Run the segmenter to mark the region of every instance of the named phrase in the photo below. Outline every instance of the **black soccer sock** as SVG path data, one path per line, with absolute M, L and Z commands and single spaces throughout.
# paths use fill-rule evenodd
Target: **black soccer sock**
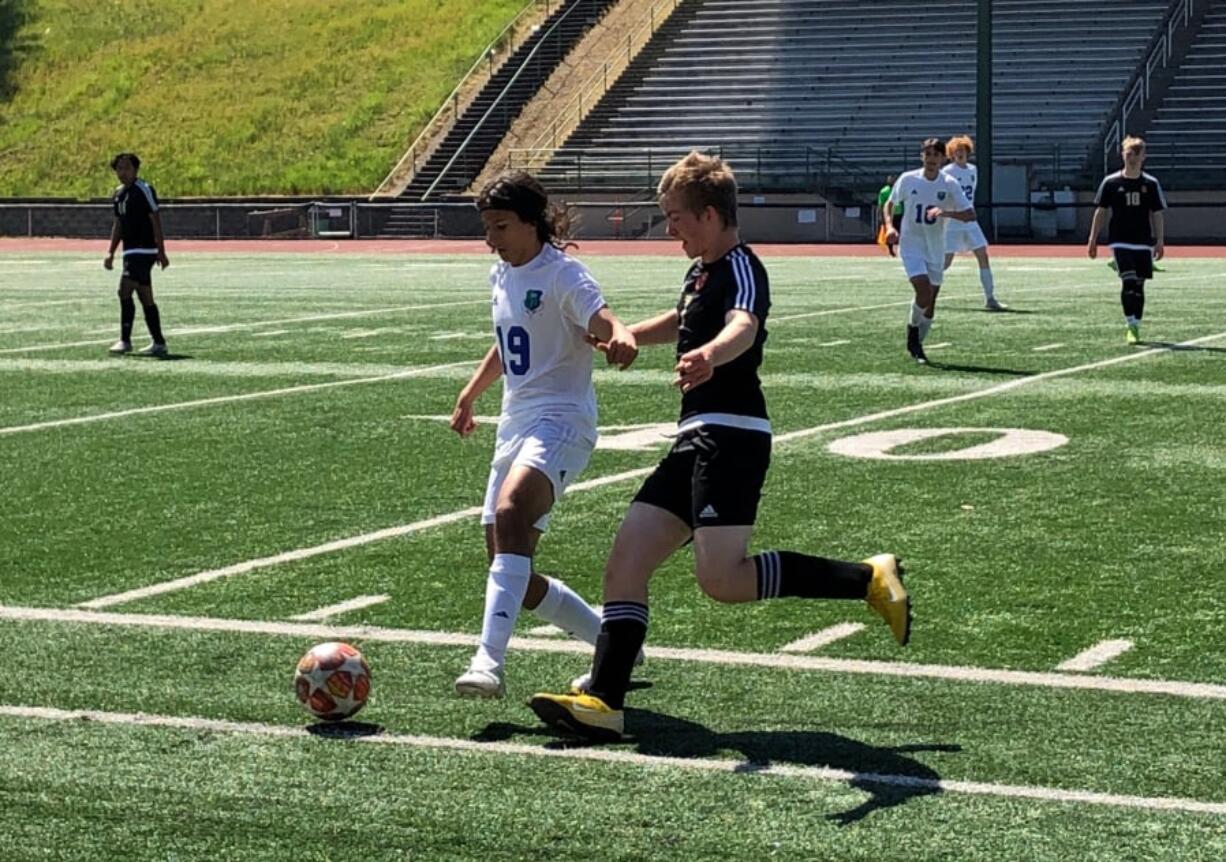
M 130 296 L 125 298 L 120 296 L 121 318 L 121 340 L 125 342 L 131 342 L 131 334 L 135 317 L 135 302 Z
M 622 709 L 636 659 L 645 640 L 649 618 L 648 606 L 635 602 L 618 601 L 606 603 L 603 608 L 601 630 L 596 642 L 590 693 L 600 698 L 612 709 Z
M 866 598 L 873 571 L 872 566 L 866 563 L 832 560 L 789 551 L 766 551 L 753 557 L 757 570 L 758 600 L 788 597 L 840 599 L 862 599 Z
M 165 344 L 160 322 L 160 314 L 156 303 L 151 303 L 143 306 L 144 318 L 152 340 L 156 344 L 161 345 Z
M 1143 282 L 1133 278 L 1123 279 L 1121 293 L 1121 303 L 1125 317 L 1140 319 L 1143 311 Z

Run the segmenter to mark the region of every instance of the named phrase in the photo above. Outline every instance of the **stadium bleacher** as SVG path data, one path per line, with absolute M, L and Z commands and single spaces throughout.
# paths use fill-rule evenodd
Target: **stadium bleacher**
M 1226 182 L 1226 77 L 1226 3 L 1216 2 L 1210 5 L 1200 29 L 1183 62 L 1175 72 L 1174 78 L 1146 134 L 1149 156 L 1146 168 L 1162 175 L 1165 185 L 1177 184 L 1195 187 Z
M 976 3 L 972 0 L 945 0 L 919 5 L 898 0 L 688 0 L 542 171 L 552 188 L 633 190 L 647 187 L 660 166 L 692 148 L 718 150 L 735 163 L 748 188 L 812 188 L 828 184 L 869 187 L 883 175 L 914 166 L 919 139 L 975 130 Z M 1084 181 L 1090 154 L 1116 102 L 1169 5 L 1165 0 L 996 0 L 994 16 L 995 158 L 1032 163 L 1037 176 L 1051 184 Z

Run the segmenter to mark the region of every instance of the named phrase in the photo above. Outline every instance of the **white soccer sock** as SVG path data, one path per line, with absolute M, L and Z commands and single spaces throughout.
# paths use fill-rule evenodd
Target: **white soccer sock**
M 1140 319 L 1133 316 L 1126 316 L 1126 321 L 1127 325 L 1132 326 L 1139 325 Z
M 922 317 L 919 324 L 919 334 L 921 342 L 926 339 L 933 324 L 933 318 Z
M 601 621 L 600 615 L 576 593 L 564 583 L 554 578 L 547 578 L 548 586 L 547 592 L 533 613 L 541 619 L 558 627 L 572 637 L 594 645 L 600 631 Z
M 496 554 L 491 565 L 487 582 L 483 623 L 479 647 L 472 664 L 474 668 L 489 670 L 502 667 L 518 614 L 527 590 L 532 570 L 532 561 L 530 557 L 511 554 Z
M 923 309 L 915 303 L 913 303 L 910 308 L 908 316 L 908 324 L 911 326 L 921 326 L 921 321 L 924 319 L 923 314 Z
M 982 268 L 979 270 L 980 280 L 985 298 L 988 302 L 994 298 L 994 281 L 992 272 L 990 268 Z

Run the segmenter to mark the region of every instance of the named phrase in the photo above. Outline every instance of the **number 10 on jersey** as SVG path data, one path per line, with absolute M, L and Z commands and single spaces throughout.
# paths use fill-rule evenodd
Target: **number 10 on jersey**
M 519 376 L 526 374 L 530 368 L 530 335 L 522 326 L 511 326 L 506 332 L 505 337 L 501 326 L 496 327 L 496 334 L 504 374 L 512 374 Z

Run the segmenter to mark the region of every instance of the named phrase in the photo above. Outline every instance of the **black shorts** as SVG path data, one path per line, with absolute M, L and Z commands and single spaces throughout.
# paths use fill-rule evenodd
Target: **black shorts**
M 643 484 L 634 500 L 667 510 L 694 529 L 707 526 L 749 526 L 754 524 L 762 488 L 769 467 L 772 437 L 767 433 L 717 425 L 706 425 L 679 435 L 669 452 Z
M 133 254 L 123 256 L 123 263 L 122 278 L 131 280 L 142 286 L 151 286 L 152 281 L 151 276 L 152 270 L 157 259 L 156 255 L 148 254 Z
M 1122 280 L 1131 277 L 1142 280 L 1147 280 L 1153 278 L 1153 263 L 1152 252 L 1148 249 L 1137 249 L 1117 247 L 1113 249 L 1114 258 L 1119 276 Z

